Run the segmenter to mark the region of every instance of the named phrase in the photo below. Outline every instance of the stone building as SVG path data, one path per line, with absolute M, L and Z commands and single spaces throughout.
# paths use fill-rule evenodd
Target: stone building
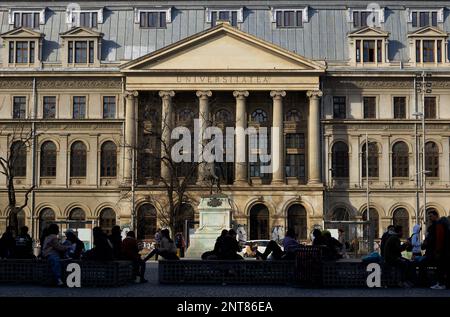
M 19 222 L 31 226 L 35 238 L 47 223 L 57 220 L 90 220 L 108 230 L 114 224 L 127 225 L 135 218 L 142 228 L 140 238 L 151 238 L 158 225 L 158 212 L 167 194 L 157 180 L 165 168 L 150 155 L 160 150 L 146 133 L 146 129 L 160 125 L 162 113 L 170 112 L 179 126 L 205 114 L 224 126 L 247 127 L 279 127 L 283 142 L 271 148 L 271 153 L 278 153 L 284 167 L 272 174 L 260 174 L 257 163 L 248 164 L 228 163 L 222 189 L 232 200 L 234 221 L 247 226 L 250 239 L 267 239 L 274 227 L 295 227 L 301 239 L 307 240 L 314 225 L 323 225 L 323 220 L 366 219 L 367 184 L 370 188 L 370 218 L 378 237 L 390 223 L 399 223 L 411 229 L 418 215 L 423 218 L 421 121 L 419 111 L 426 117 L 425 163 L 426 167 L 427 207 L 437 210 L 440 215 L 449 215 L 450 153 L 450 108 L 445 106 L 450 100 L 450 62 L 448 54 L 449 2 L 385 1 L 373 6 L 370 1 L 255 1 L 153 1 L 78 1 L 78 5 L 65 1 L 3 1 L 0 5 L 0 157 L 7 157 L 11 151 L 19 151 L 14 180 L 18 199 L 35 183 L 28 205 L 20 215 Z M 208 187 L 198 183 L 189 187 L 190 202 L 184 206 L 187 220 L 195 220 L 199 197 L 209 193 Z M 0 174 L 0 232 L 9 222 L 6 178 Z M 18 134 L 33 130 L 37 133 L 36 143 L 29 142 L 23 147 L 17 143 Z M 423 96 L 415 89 L 423 71 L 433 76 L 425 78 L 430 86 Z M 236 152 L 245 151 L 246 141 L 236 140 Z M 368 146 L 368 170 L 366 166 L 366 142 Z

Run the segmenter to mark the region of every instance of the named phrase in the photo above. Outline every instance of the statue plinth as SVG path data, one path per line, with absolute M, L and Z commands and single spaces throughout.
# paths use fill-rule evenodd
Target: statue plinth
M 213 250 L 217 237 L 221 234 L 222 230 L 231 228 L 231 214 L 232 208 L 228 196 L 221 194 L 215 194 L 207 197 L 201 198 L 200 203 L 198 208 L 199 212 L 199 226 L 194 235 L 190 237 L 190 244 L 185 256 L 188 258 L 200 258 L 204 252 Z

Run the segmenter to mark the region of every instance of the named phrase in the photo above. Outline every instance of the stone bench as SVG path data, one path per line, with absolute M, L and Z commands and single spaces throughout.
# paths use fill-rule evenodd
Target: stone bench
M 81 287 L 107 287 L 124 285 L 134 280 L 133 268 L 131 261 L 106 261 L 108 262 L 96 261 L 62 260 L 61 263 L 63 281 L 65 281 L 70 272 L 65 271 L 70 263 L 79 263 L 81 270 Z M 13 259 L 8 259 L 4 260 L 0 260 L 0 283 L 25 283 L 47 285 L 53 284 L 53 277 L 49 263 L 45 260 L 29 259 L 31 260 Z
M 218 260 L 178 260 L 180 261 L 161 260 L 158 265 L 159 283 L 164 284 L 249 284 L 293 284 L 295 276 L 295 266 L 294 261 L 273 261 L 239 260 L 230 261 Z

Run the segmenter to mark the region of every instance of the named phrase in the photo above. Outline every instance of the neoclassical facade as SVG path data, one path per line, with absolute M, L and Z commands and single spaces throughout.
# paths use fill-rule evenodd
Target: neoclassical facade
M 18 201 L 23 201 L 24 193 L 34 185 L 29 201 L 18 221 L 30 226 L 35 238 L 47 223 L 60 220 L 87 220 L 108 230 L 115 224 L 127 225 L 135 221 L 140 238 L 151 239 L 159 223 L 158 215 L 168 196 L 160 181 L 169 171 L 156 157 L 161 148 L 149 132 L 163 128 L 163 117 L 169 116 L 174 125 L 192 128 L 193 119 L 211 120 L 221 127 L 247 128 L 276 127 L 281 142 L 269 142 L 271 154 L 279 159 L 282 167 L 271 173 L 261 173 L 261 162 L 227 162 L 223 167 L 222 190 L 233 201 L 233 221 L 246 226 L 250 239 L 268 239 L 274 228 L 294 227 L 300 239 L 307 240 L 313 227 L 329 220 L 366 220 L 367 200 L 376 237 L 391 223 L 399 223 L 411 230 L 417 215 L 423 219 L 422 160 L 425 156 L 427 197 L 426 209 L 433 208 L 443 216 L 449 216 L 450 154 L 450 110 L 446 106 L 450 99 L 447 8 L 444 3 L 425 5 L 410 1 L 383 2 L 383 7 L 368 7 L 369 1 L 350 1 L 346 4 L 296 1 L 216 1 L 163 3 L 159 1 L 112 2 L 82 1 L 80 7 L 72 7 L 67 1 L 34 2 L 32 8 L 23 3 L 0 4 L 0 156 L 6 158 L 15 153 L 14 182 Z M 199 197 L 209 194 L 209 187 L 200 181 L 207 171 L 199 167 L 198 179 L 188 187 L 189 202 L 183 207 L 189 224 L 196 220 Z M 9 222 L 6 177 L 0 174 L 0 232 Z M 234 141 L 234 156 L 242 156 L 252 145 L 250 139 L 237 136 Z M 418 91 L 422 70 L 428 74 L 424 94 Z M 422 128 L 419 113 L 426 118 L 426 142 L 422 144 Z M 28 137 L 31 130 L 36 132 L 35 143 Z

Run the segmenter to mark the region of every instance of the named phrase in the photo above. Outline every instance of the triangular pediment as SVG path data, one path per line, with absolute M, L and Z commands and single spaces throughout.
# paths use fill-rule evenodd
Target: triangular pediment
M 447 37 L 448 35 L 448 33 L 441 30 L 435 27 L 430 26 L 426 26 L 408 34 L 408 37 Z
M 41 37 L 44 35 L 43 34 L 34 30 L 28 28 L 22 27 L 8 31 L 0 35 L 3 38 L 21 38 L 19 37 L 28 38 L 32 38 Z
M 103 34 L 92 30 L 88 28 L 82 27 L 75 27 L 65 32 L 60 34 L 60 36 L 64 38 L 65 37 L 101 37 L 104 35 Z
M 387 37 L 389 36 L 389 32 L 384 31 L 378 28 L 371 27 L 367 26 L 355 31 L 350 33 L 348 36 L 351 37 Z
M 274 71 L 281 70 L 322 72 L 326 69 L 324 63 L 313 61 L 248 34 L 226 24 L 222 24 L 182 40 L 164 48 L 143 56 L 121 66 L 124 71 L 188 70 L 223 71 L 244 70 L 267 70 Z

